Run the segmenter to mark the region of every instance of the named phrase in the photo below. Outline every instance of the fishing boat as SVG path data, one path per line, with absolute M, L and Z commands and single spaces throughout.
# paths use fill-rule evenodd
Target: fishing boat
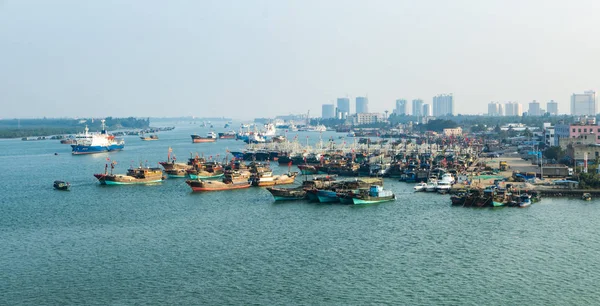
M 215 179 L 223 177 L 224 173 L 222 165 L 216 162 L 201 162 L 199 163 L 194 163 L 191 169 L 186 170 L 188 176 L 192 179 Z
M 127 174 L 112 174 L 113 163 L 111 163 L 111 172 L 110 174 L 106 172 L 106 166 L 105 169 L 105 173 L 99 174 L 93 174 L 99 180 L 100 184 L 107 185 L 118 185 L 141 184 L 147 184 L 160 182 L 165 179 L 162 170 L 159 168 L 152 168 L 144 167 L 132 168 L 128 169 Z
M 68 144 L 73 145 L 71 144 L 76 144 L 77 142 L 76 138 L 68 138 L 60 140 L 60 143 L 63 144 Z
M 581 198 L 583 199 L 581 200 L 587 201 L 591 201 L 592 199 L 592 197 L 590 193 L 584 193 Z
M 172 168 L 174 169 L 164 170 L 168 177 L 173 178 L 183 178 L 187 177 L 187 169 Z
M 530 206 L 532 204 L 531 197 L 529 194 L 521 194 L 519 198 L 519 201 L 518 206 L 522 208 Z
M 419 183 L 413 187 L 413 188 L 415 192 L 419 192 L 426 191 L 427 185 L 427 183 L 422 182 L 420 183 Z
M 141 140 L 145 141 L 149 141 L 158 140 L 158 135 L 154 134 L 147 136 L 140 136 Z
M 271 171 L 262 171 L 264 172 L 257 173 L 252 176 L 251 181 L 253 186 L 264 187 L 277 185 L 290 184 L 294 183 L 295 179 L 297 175 L 297 172 L 293 172 L 280 175 L 273 175 Z
M 56 180 L 58 181 L 54 181 L 53 186 L 55 189 L 63 191 L 68 191 L 70 187 L 70 183 L 62 181 Z
M 194 192 L 215 191 L 219 191 L 239 189 L 249 188 L 251 185 L 249 181 L 231 182 L 227 183 L 219 181 L 209 180 L 204 180 L 199 179 L 195 180 L 186 180 L 186 184 L 190 186 Z
M 266 187 L 266 189 L 270 192 L 276 201 L 299 200 L 306 198 L 306 191 L 303 187 L 289 188 Z
M 214 142 L 217 140 L 217 135 L 212 131 L 211 131 L 207 133 L 205 137 L 195 134 L 191 135 L 191 136 L 193 143 L 197 143 Z
M 313 165 L 302 164 L 297 166 L 300 170 L 302 175 L 309 175 L 316 174 L 318 173 L 318 169 Z
M 102 120 L 102 129 L 100 133 L 89 133 L 89 129 L 86 124 L 83 134 L 79 134 L 75 136 L 76 143 L 71 145 L 72 149 L 72 154 L 75 155 L 90 154 L 108 152 L 119 151 L 123 149 L 125 144 L 123 139 L 117 139 L 106 131 L 105 120 Z
M 322 203 L 336 202 L 340 202 L 336 191 L 334 190 L 318 190 L 317 193 L 317 197 L 319 202 Z
M 355 205 L 367 204 L 382 203 L 380 202 L 394 201 L 396 198 L 395 194 L 389 190 L 384 190 L 381 186 L 373 185 L 367 190 L 362 190 L 358 196 L 352 198 L 354 206 Z

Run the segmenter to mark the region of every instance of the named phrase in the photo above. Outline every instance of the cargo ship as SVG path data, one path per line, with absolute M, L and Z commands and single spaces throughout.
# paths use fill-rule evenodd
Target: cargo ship
M 75 136 L 76 143 L 71 145 L 73 155 L 88 154 L 108 152 L 119 151 L 123 149 L 125 144 L 123 139 L 117 139 L 112 135 L 108 134 L 105 125 L 105 120 L 102 120 L 102 129 L 100 133 L 89 133 L 89 129 L 86 124 L 84 133 Z
M 217 135 L 213 132 L 211 131 L 210 133 L 209 131 L 205 137 L 200 136 L 196 134 L 191 135 L 191 136 L 193 143 L 194 143 L 215 142 L 217 139 Z
M 237 135 L 234 131 L 229 131 L 231 132 L 219 132 L 218 134 L 218 138 L 221 139 L 236 139 Z

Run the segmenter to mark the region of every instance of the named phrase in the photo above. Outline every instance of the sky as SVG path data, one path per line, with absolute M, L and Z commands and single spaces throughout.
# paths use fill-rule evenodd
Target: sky
M 339 97 L 350 97 L 353 111 L 355 96 L 368 96 L 370 112 L 393 111 L 396 99 L 421 99 L 430 104 L 434 95 L 453 92 L 456 112 L 462 114 L 486 114 L 489 101 L 517 101 L 525 106 L 534 99 L 544 104 L 551 99 L 559 102 L 559 113 L 568 113 L 571 94 L 598 89 L 600 61 L 600 20 L 597 16 L 600 1 L 512 0 L 452 0 L 386 1 L 318 0 L 158 1 L 0 0 L 0 118 L 133 116 L 137 117 L 222 116 L 244 119 L 311 112 L 311 116 L 321 116 L 321 104 L 332 103 Z

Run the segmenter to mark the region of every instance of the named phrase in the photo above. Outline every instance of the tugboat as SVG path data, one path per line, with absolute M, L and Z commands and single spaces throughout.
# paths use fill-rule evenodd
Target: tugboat
M 217 135 L 213 132 L 211 131 L 210 133 L 209 131 L 205 137 L 200 136 L 196 134 L 191 135 L 191 136 L 193 143 L 194 143 L 215 142 L 217 139 Z
M 63 191 L 68 191 L 70 187 L 70 183 L 62 181 L 56 180 L 58 181 L 54 181 L 53 186 L 55 189 Z

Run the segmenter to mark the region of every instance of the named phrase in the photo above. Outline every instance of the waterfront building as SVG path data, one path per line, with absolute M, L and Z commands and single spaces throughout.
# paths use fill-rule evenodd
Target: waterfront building
M 372 124 L 373 123 L 382 122 L 386 120 L 385 115 L 386 114 L 380 113 L 358 113 L 353 116 L 353 123 L 356 125 Z
M 571 115 L 577 116 L 582 115 L 586 115 L 595 116 L 597 112 L 596 100 L 595 91 L 586 91 L 582 94 L 572 94 L 571 99 Z
M 557 116 L 558 114 L 558 103 L 553 100 L 552 100 L 548 102 L 547 101 L 547 105 L 546 109 L 548 113 L 552 116 Z
M 366 97 L 356 97 L 356 112 L 357 114 L 364 113 L 368 113 L 368 98 Z
M 441 94 L 433 98 L 433 117 L 443 116 L 454 115 L 454 103 L 452 94 Z
M 406 115 L 408 114 L 407 107 L 407 100 L 403 99 L 399 99 L 397 100 L 396 101 L 396 107 L 394 110 L 394 114 L 399 115 Z
M 333 104 L 323 104 L 322 107 L 322 118 L 325 119 L 335 118 L 336 117 L 335 112 L 335 105 Z
M 542 115 L 540 105 L 540 103 L 535 100 L 529 103 L 528 116 L 540 116 Z
M 413 99 L 412 102 L 412 112 L 413 116 L 417 116 L 418 117 L 424 115 L 422 114 L 423 108 L 423 100 L 421 99 Z
M 349 98 L 338 98 L 337 101 L 337 112 L 340 114 L 346 114 L 346 115 L 350 114 L 350 102 Z
M 430 109 L 430 105 L 428 104 L 423 104 L 423 116 L 430 116 L 431 112 Z

